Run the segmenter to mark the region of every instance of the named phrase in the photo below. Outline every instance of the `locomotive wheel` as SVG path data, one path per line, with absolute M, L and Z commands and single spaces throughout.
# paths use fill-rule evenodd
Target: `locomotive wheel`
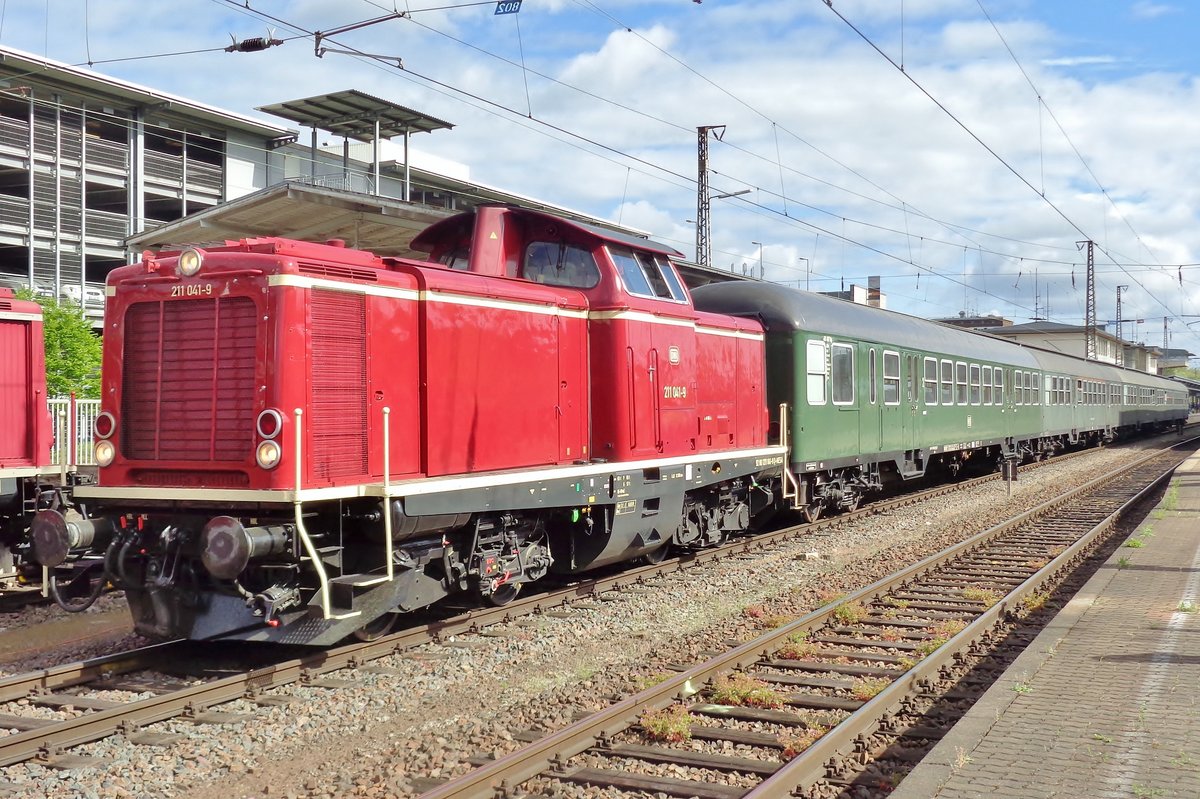
M 391 632 L 400 615 L 396 613 L 388 612 L 366 624 L 353 632 L 353 636 L 359 641 L 368 642 L 374 641 Z
M 500 607 L 509 604 L 516 598 L 520 591 L 521 583 L 505 583 L 487 596 L 488 602 L 494 606 Z

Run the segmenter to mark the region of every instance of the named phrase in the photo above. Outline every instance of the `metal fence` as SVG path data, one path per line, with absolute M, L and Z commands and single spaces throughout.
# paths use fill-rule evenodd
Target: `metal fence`
M 54 439 L 51 462 L 56 467 L 95 466 L 93 425 L 100 408 L 100 399 L 79 399 L 72 397 L 50 399 L 48 403 L 53 425 Z

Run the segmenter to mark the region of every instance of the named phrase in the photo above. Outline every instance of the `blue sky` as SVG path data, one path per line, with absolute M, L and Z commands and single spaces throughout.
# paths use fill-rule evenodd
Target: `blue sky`
M 1200 318 L 1200 267 L 1178 267 L 1200 262 L 1200 160 L 1193 151 L 1200 136 L 1200 63 L 1194 41 L 1200 9 L 1181 0 L 1102 0 L 1086 3 L 974 0 L 835 0 L 831 10 L 823 0 L 657 0 L 525 0 L 519 16 L 495 17 L 492 5 L 376 0 L 250 0 L 250 11 L 226 0 L 179 0 L 150 4 L 128 0 L 1 0 L 0 43 L 70 63 L 92 62 L 101 72 L 246 114 L 265 104 L 346 88 L 360 89 L 453 122 L 457 128 L 413 140 L 424 151 L 467 164 L 476 180 L 637 226 L 691 256 L 694 237 L 696 125 L 726 124 L 725 140 L 711 143 L 714 192 L 751 191 L 713 204 L 713 264 L 737 271 L 762 262 L 770 279 L 826 290 L 879 274 L 891 308 L 923 316 L 951 316 L 964 309 L 1026 321 L 1036 312 L 1070 324 L 1083 321 L 1083 262 L 1074 242 L 1085 237 L 1098 241 L 1097 316 L 1113 319 L 1116 285 L 1127 285 L 1125 316 L 1147 318 L 1137 337 L 1161 344 L 1162 317 L 1171 318 L 1172 344 L 1200 353 L 1200 339 L 1185 324 Z M 229 37 L 263 36 L 269 24 L 282 39 L 378 17 L 395 8 L 412 10 L 412 19 L 394 20 L 335 37 L 337 45 L 402 58 L 405 71 L 340 54 L 315 58 L 311 38 L 297 38 L 263 53 L 225 54 Z M 206 51 L 186 56 L 116 60 L 186 50 Z M 871 44 L 906 69 L 896 70 Z M 865 33 L 865 42 L 834 10 Z

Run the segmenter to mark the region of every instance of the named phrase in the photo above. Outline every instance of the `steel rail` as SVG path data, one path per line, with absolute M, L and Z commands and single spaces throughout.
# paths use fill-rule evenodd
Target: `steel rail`
M 661 708 L 697 694 L 707 682 L 724 673 L 747 668 L 781 647 L 791 636 L 826 626 L 840 605 L 881 598 L 895 588 L 965 554 L 1022 525 L 1053 512 L 1064 505 L 1163 455 L 1158 451 L 1096 479 L 844 597 L 841 601 L 825 606 L 615 704 L 422 794 L 422 799 L 486 799 L 499 793 L 508 796 L 519 784 L 633 726 L 644 710 Z M 823 771 L 825 761 L 835 756 L 847 738 L 855 739 L 898 705 L 914 680 L 926 679 L 990 625 L 978 619 L 910 671 L 848 717 L 806 751 L 752 791 L 755 798 L 787 796 L 801 781 L 796 776 L 809 777 L 817 763 Z M 1063 568 L 1085 545 L 1078 542 L 1037 572 L 1045 577 L 1027 580 L 1016 589 L 1022 597 Z M 1012 606 L 1011 594 L 983 615 L 992 623 Z M 1153 484 L 1138 493 L 1141 497 Z
M 92 712 L 53 725 L 0 738 L 0 767 L 21 762 L 141 726 L 198 711 L 262 691 L 364 663 L 458 635 L 476 633 L 488 626 L 568 606 L 574 601 L 644 583 L 647 579 L 705 565 L 713 560 L 762 549 L 805 532 L 826 529 L 881 512 L 997 479 L 994 474 L 958 483 L 934 487 L 812 523 L 796 525 L 615 574 L 582 582 L 516 601 L 503 607 L 474 609 L 444 620 L 433 621 L 369 642 L 358 642 L 289 660 L 108 710 Z M 8 702 L 57 689 L 86 686 L 87 682 L 137 670 L 161 668 L 162 661 L 191 642 L 173 641 L 107 656 L 0 679 L 0 702 Z M 688 685 L 688 679 L 673 679 L 651 690 L 657 707 L 671 703 L 676 695 L 689 696 L 699 691 L 699 684 Z M 770 640 L 781 640 L 797 630 L 819 627 L 832 611 L 832 605 L 782 628 Z M 737 660 L 739 669 L 755 661 L 767 639 L 759 639 Z M 729 668 L 714 666 L 701 679 L 708 679 Z M 1051 463 L 1090 452 L 1086 450 L 1041 463 Z M 877 583 L 851 596 L 859 597 L 881 584 Z M 629 723 L 619 723 L 613 731 L 624 729 Z
M 887 726 L 888 718 L 899 711 L 906 698 L 934 681 L 939 671 L 976 644 L 1026 598 L 1034 594 L 1077 560 L 1133 506 L 1171 476 L 1179 463 L 1175 463 L 1138 491 L 1055 558 L 1008 593 L 1002 600 L 986 610 L 964 629 L 890 685 L 798 756 L 785 764 L 771 776 L 744 795 L 744 799 L 784 799 L 798 789 L 806 789 L 819 780 L 840 771 L 837 761 L 854 743 Z M 1123 470 L 1123 474 L 1145 465 L 1144 461 Z M 1033 519 L 1027 518 L 1005 527 L 1018 527 Z

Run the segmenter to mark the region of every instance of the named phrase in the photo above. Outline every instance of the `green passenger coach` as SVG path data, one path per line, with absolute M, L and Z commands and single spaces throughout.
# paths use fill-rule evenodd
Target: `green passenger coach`
M 699 287 L 692 294 L 697 308 L 758 319 L 766 329 L 768 402 L 781 410 L 774 432 L 790 447 L 788 482 L 797 504 L 811 521 L 826 510 L 853 509 L 868 492 L 937 472 L 953 476 L 970 463 L 989 469 L 1005 458 L 1038 459 L 1074 445 L 1099 444 L 1148 426 L 1165 427 L 1187 416 L 1187 394 L 1168 379 L 1023 346 L 999 338 L 820 295 L 764 283 L 732 282 Z

